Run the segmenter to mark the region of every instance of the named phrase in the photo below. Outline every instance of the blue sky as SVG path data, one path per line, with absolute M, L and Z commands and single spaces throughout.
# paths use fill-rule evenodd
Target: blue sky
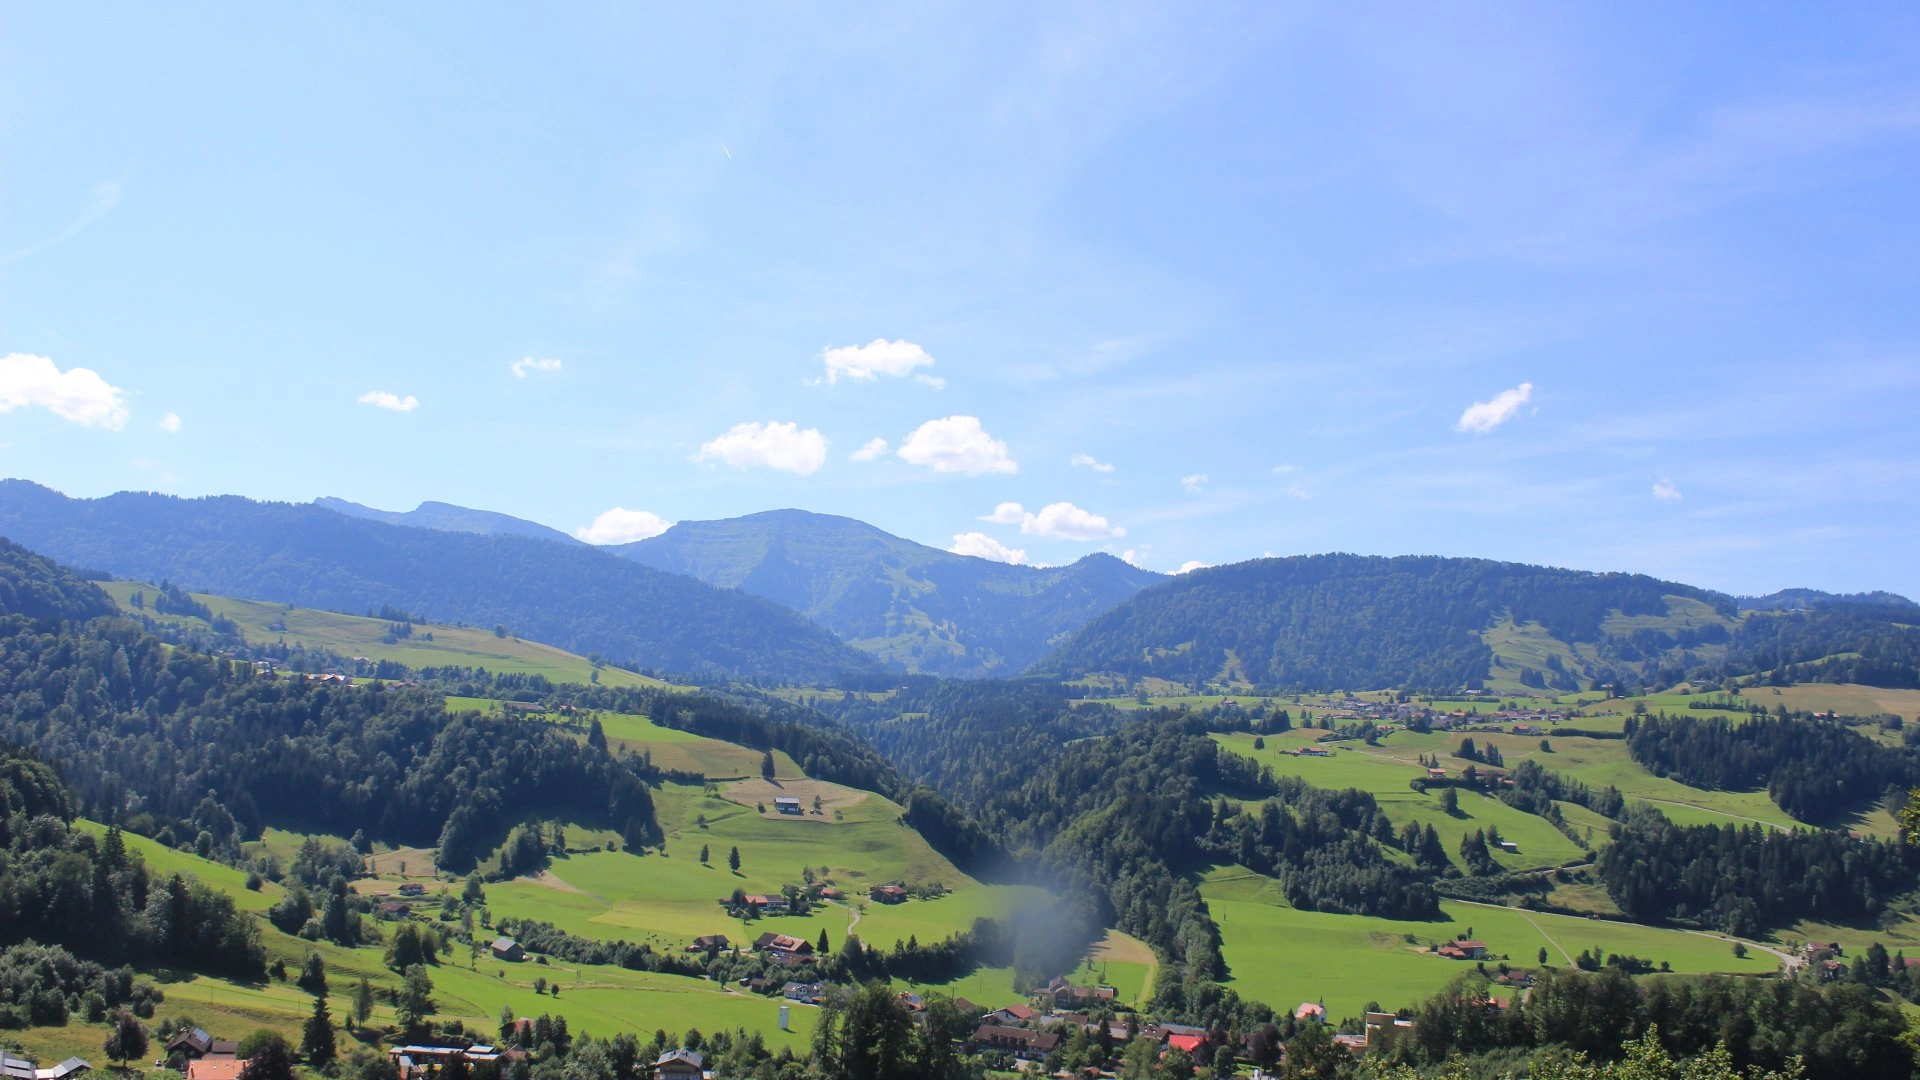
M 1049 564 L 1106 549 L 1158 570 L 1295 552 L 1444 553 L 1649 572 L 1743 593 L 1796 585 L 1920 593 L 1920 10 L 1910 5 L 990 5 L 777 6 L 734 18 L 623 6 L 404 6 L 399 11 L 10 7 L 0 58 L 0 470 L 85 496 L 129 488 L 302 501 L 329 494 L 400 510 L 428 498 L 500 510 L 611 540 L 671 522 L 791 506 L 856 516 L 921 542 Z

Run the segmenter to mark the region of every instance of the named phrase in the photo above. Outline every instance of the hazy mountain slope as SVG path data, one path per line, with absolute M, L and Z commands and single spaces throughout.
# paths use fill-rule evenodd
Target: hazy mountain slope
M 804 614 L 860 648 L 918 671 L 949 675 L 1014 674 L 1041 657 L 1057 640 L 1162 577 L 1105 555 L 1090 555 L 1067 567 L 1043 568 L 1015 566 L 953 554 L 909 541 L 854 519 L 794 510 L 777 510 L 726 520 L 681 522 L 660 536 L 613 549 L 632 560 L 767 598 Z
M 335 497 L 323 497 L 315 500 L 314 505 L 350 516 L 397 525 L 485 535 L 514 535 L 579 544 L 574 537 L 545 525 L 493 511 L 477 510 L 436 501 L 425 501 L 412 511 L 384 511 Z
M 317 506 L 259 503 L 236 497 L 182 499 L 153 494 L 127 493 L 80 501 L 23 480 L 0 481 L 0 533 L 58 559 L 143 579 L 167 578 L 195 590 L 358 613 L 391 604 L 429 618 L 489 627 L 496 625 L 563 648 L 672 673 L 718 672 L 813 683 L 847 670 L 873 670 L 875 662 L 779 604 L 646 567 L 584 546 L 512 536 L 485 536 L 402 527 L 353 518 Z
M 1615 668 L 1657 660 L 1669 649 L 1708 649 L 1729 641 L 1734 605 L 1729 597 L 1640 575 L 1592 573 L 1472 559 L 1323 555 L 1254 561 L 1195 571 L 1148 590 L 1094 621 L 1036 667 L 1039 671 L 1071 675 L 1106 671 L 1131 677 L 1156 676 L 1187 683 L 1215 680 L 1318 689 L 1406 686 L 1441 688 L 1482 685 L 1491 677 L 1495 656 L 1487 633 L 1502 625 L 1537 626 L 1551 639 L 1579 647 L 1566 653 L 1577 670 L 1537 672 L 1541 682 L 1582 683 Z M 1710 617 L 1669 622 L 1674 597 Z
M 1837 594 L 1809 588 L 1788 588 L 1760 597 L 1739 597 L 1737 602 L 1741 610 L 1788 611 L 1836 605 L 1886 607 L 1916 607 L 1913 601 L 1903 596 L 1889 592 L 1880 591 L 1846 594 Z

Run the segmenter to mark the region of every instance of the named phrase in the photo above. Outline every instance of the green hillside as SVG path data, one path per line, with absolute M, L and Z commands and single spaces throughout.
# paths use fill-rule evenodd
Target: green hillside
M 540 675 L 559 683 L 597 682 L 609 686 L 663 686 L 661 681 L 608 665 L 596 665 L 586 658 L 553 647 L 480 628 L 431 623 L 414 623 L 411 636 L 391 642 L 391 621 L 281 604 L 195 593 L 193 599 L 207 606 L 212 614 L 235 622 L 248 643 L 258 645 L 281 643 L 323 649 L 345 656 L 394 661 L 413 669 L 442 666 L 480 667 L 494 673 Z M 151 584 L 128 581 L 100 583 L 122 611 L 149 614 L 156 591 Z M 159 621 L 198 626 L 209 625 L 196 615 L 154 615 Z M 136 593 L 144 597 L 145 606 L 136 610 L 131 602 Z
M 1800 611 L 1741 612 L 1732 597 L 1639 575 L 1601 574 L 1474 559 L 1324 555 L 1260 560 L 1195 571 L 1142 592 L 1089 624 L 1034 667 L 1036 671 L 1113 687 L 1216 689 L 1362 690 L 1393 687 L 1433 690 L 1485 689 L 1500 693 L 1559 694 L 1604 685 L 1672 685 L 1690 677 L 1716 683 L 1727 679 L 1856 682 L 1899 688 L 1920 687 L 1920 636 L 1907 607 L 1839 603 Z
M 1061 638 L 1162 577 L 1106 555 L 1091 555 L 1065 567 L 1033 568 L 962 556 L 905 540 L 853 519 L 782 509 L 726 520 L 680 522 L 662 535 L 613 550 L 634 561 L 770 599 L 803 614 L 860 649 L 918 672 L 958 676 L 1013 675 L 1038 659 Z
M 815 684 L 830 682 L 847 672 L 874 672 L 876 661 L 777 603 L 657 570 L 581 544 L 415 528 L 349 517 L 321 507 L 259 502 L 232 496 L 198 499 L 125 492 L 97 499 L 72 499 L 26 480 L 0 480 L 0 532 L 42 554 L 130 579 L 171 582 L 200 591 L 336 611 L 405 610 L 435 622 L 506 628 L 518 635 L 584 654 L 600 654 L 630 667 L 672 673 L 736 675 Z

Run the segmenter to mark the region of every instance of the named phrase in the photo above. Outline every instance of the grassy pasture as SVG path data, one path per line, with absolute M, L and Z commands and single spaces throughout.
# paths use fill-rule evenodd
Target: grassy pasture
M 1503 838 L 1514 841 L 1520 850 L 1514 854 L 1495 850 L 1494 858 L 1510 871 L 1558 866 L 1584 858 L 1584 850 L 1542 818 L 1518 810 L 1482 793 L 1459 790 L 1459 814 L 1451 816 L 1444 811 L 1438 789 L 1424 793 L 1413 791 L 1408 783 L 1426 774 L 1411 753 L 1400 755 L 1357 742 L 1333 744 L 1332 756 L 1325 758 L 1296 756 L 1286 751 L 1311 743 L 1317 732 L 1297 730 L 1265 738 L 1266 750 L 1253 750 L 1253 736 L 1241 734 L 1215 735 L 1215 739 L 1231 751 L 1271 766 L 1277 774 L 1301 777 L 1317 787 L 1337 789 L 1351 787 L 1372 793 L 1396 828 L 1412 821 L 1433 825 L 1452 859 L 1459 863 L 1458 848 L 1463 836 L 1474 830 L 1497 826 Z
M 195 593 L 193 598 L 239 625 L 244 638 L 253 645 L 283 642 L 378 660 L 391 660 L 413 668 L 436 666 L 481 667 L 493 672 L 542 675 L 556 682 L 583 683 L 591 681 L 596 670 L 588 659 L 554 647 L 512 637 L 498 637 L 489 629 L 417 622 L 413 636 L 388 645 L 383 641 L 391 624 L 384 620 L 274 603 Z M 124 610 L 132 610 L 130 599 L 135 592 L 145 592 L 150 615 L 155 588 L 129 580 L 100 583 Z M 600 667 L 597 679 L 606 686 L 662 686 L 663 682 L 613 667 Z M 200 619 L 185 616 L 155 616 L 163 620 L 204 626 Z
M 1205 875 L 1200 889 L 1221 929 L 1232 985 L 1241 994 L 1289 1011 L 1302 1001 L 1324 1001 L 1331 1018 L 1356 1016 L 1374 1000 L 1389 1009 L 1416 1004 L 1474 965 L 1425 954 L 1424 949 L 1468 931 L 1487 943 L 1493 956 L 1507 956 L 1516 967 L 1536 967 L 1538 950 L 1547 948 L 1551 965 L 1570 966 L 1569 957 L 1591 947 L 1670 963 L 1676 972 L 1764 973 L 1778 967 L 1777 959 L 1756 949 L 1745 959 L 1734 958 L 1729 941 L 1709 935 L 1452 901 L 1443 902 L 1444 919 L 1432 922 L 1412 922 L 1297 910 L 1286 905 L 1274 880 L 1237 868 L 1222 868 Z

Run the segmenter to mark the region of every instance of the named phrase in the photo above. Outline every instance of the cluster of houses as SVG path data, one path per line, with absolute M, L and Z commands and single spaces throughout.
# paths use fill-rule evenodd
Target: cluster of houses
M 1478 711 L 1465 709 L 1437 710 L 1426 704 L 1371 701 L 1350 697 L 1330 705 L 1318 718 L 1337 723 L 1367 721 L 1380 725 L 1411 725 L 1422 723 L 1432 730 L 1458 730 L 1477 727 L 1506 729 L 1517 735 L 1543 735 L 1554 725 L 1569 719 L 1571 714 L 1562 709 L 1515 706 L 1489 711 Z
M 388 1055 L 396 1070 L 397 1080 L 425 1080 L 451 1065 L 460 1064 L 468 1067 L 477 1064 L 499 1061 L 515 1052 L 503 1051 L 488 1045 L 474 1045 L 463 1047 L 432 1045 L 406 1045 L 389 1048 Z
M 39 1068 L 34 1061 L 16 1056 L 4 1050 L 0 1050 L 0 1080 L 63 1080 L 88 1071 L 92 1068 L 89 1063 L 77 1057 L 71 1057 L 50 1068 Z
M 1484 942 L 1470 939 L 1461 939 L 1447 942 L 1434 950 L 1437 955 L 1450 959 L 1476 961 L 1486 958 L 1488 951 Z

